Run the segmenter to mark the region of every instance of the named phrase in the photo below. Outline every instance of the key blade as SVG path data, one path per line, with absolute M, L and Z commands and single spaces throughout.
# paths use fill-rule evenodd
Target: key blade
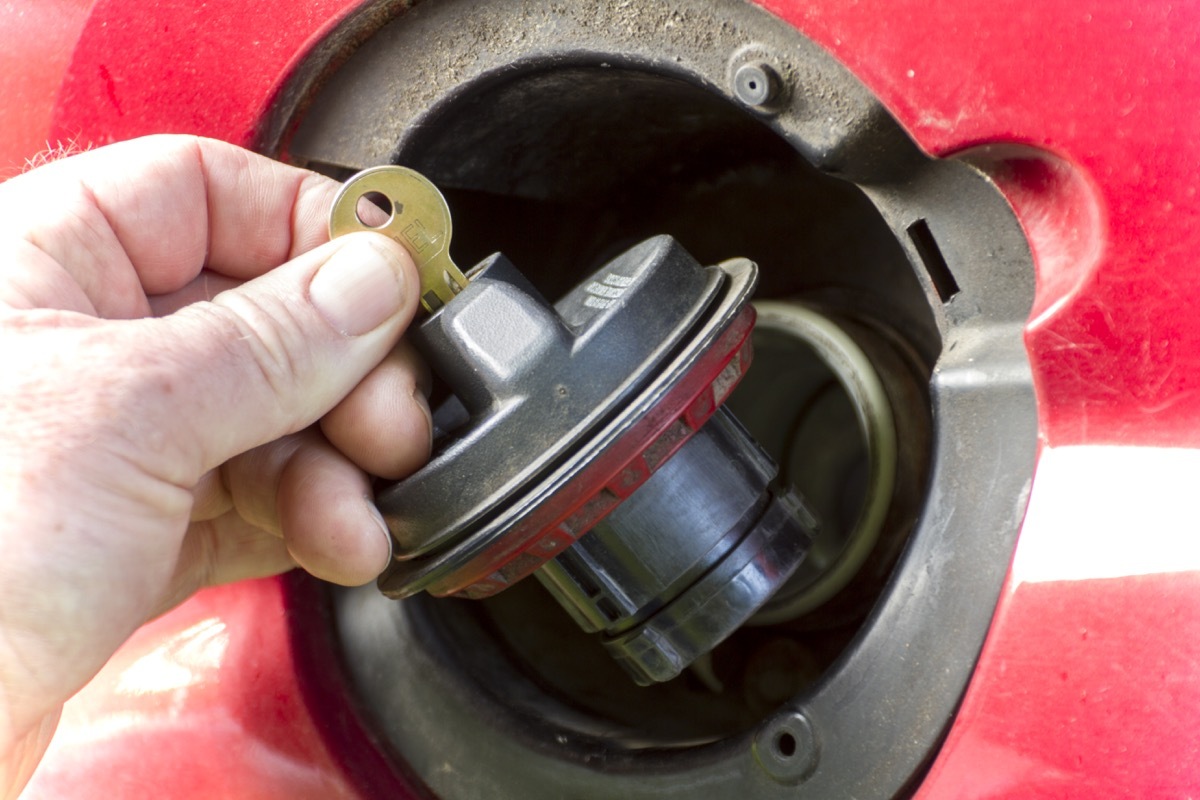
M 467 283 L 467 279 L 449 257 L 452 224 L 448 206 L 437 187 L 421 174 L 408 168 L 390 165 L 369 168 L 353 176 L 343 184 L 335 198 L 330 212 L 329 229 L 331 238 L 357 231 L 375 231 L 385 234 L 403 246 L 413 258 L 420 275 L 422 307 L 432 313 L 450 301 Z M 359 204 L 364 198 L 368 201 L 384 199 L 392 206 L 387 221 L 379 225 L 367 225 L 358 214 Z

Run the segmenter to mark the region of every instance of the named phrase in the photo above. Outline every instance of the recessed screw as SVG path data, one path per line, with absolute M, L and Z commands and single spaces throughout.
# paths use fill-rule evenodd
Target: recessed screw
M 796 783 L 810 776 L 815 769 L 818 761 L 818 746 L 811 724 L 802 713 L 794 711 L 780 714 L 767 722 L 756 734 L 753 745 L 753 753 L 757 762 L 767 775 L 778 782 L 788 784 Z
M 738 100 L 747 105 L 756 108 L 762 108 L 770 104 L 778 94 L 779 84 L 779 77 L 771 67 L 763 63 L 748 63 L 736 68 L 733 79 L 733 91 Z

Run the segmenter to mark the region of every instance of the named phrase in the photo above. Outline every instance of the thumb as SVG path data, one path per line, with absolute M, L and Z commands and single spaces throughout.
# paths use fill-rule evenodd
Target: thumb
M 390 351 L 413 316 L 419 294 L 419 279 L 411 258 L 401 246 L 383 235 L 363 232 L 341 237 L 237 288 L 220 293 L 212 301 L 194 304 L 153 322 L 161 326 L 154 343 L 166 363 L 152 373 L 151 397 L 146 422 L 171 435 L 155 437 L 163 445 L 162 477 L 189 486 L 204 473 L 236 455 L 312 424 L 345 397 Z

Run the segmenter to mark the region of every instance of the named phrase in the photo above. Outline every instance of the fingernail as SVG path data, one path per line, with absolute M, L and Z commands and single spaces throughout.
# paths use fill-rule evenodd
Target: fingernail
M 316 273 L 309 286 L 309 296 L 313 305 L 329 324 L 344 335 L 357 336 L 374 330 L 395 315 L 402 305 L 402 291 L 396 258 L 374 241 L 374 236 L 353 233 L 347 240 Z
M 369 510 L 379 527 L 384 537 L 387 544 L 387 560 L 381 568 L 380 571 L 386 568 L 392 561 L 394 553 L 394 541 L 389 528 L 384 518 L 371 498 L 365 498 Z
M 423 414 L 427 422 L 428 436 L 428 444 L 426 454 L 426 458 L 431 453 L 435 434 L 434 429 L 434 424 L 431 411 L 426 394 L 418 387 L 414 387 L 411 396 L 414 403 Z

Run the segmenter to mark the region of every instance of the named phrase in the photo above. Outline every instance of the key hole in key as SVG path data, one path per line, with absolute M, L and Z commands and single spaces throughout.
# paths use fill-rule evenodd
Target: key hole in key
M 394 216 L 402 212 L 402 206 L 396 206 L 388 196 L 380 192 L 370 191 L 360 196 L 355 207 L 356 216 L 359 222 L 368 228 L 377 229 L 382 228 L 388 224 Z

